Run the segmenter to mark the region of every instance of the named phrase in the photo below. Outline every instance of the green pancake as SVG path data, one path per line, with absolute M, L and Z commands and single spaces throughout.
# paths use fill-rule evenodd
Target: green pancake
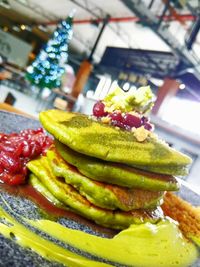
M 142 169 L 148 170 L 159 173 L 177 175 L 187 175 L 187 166 L 191 163 L 191 159 L 187 156 L 173 149 L 162 141 L 148 136 L 145 141 L 141 142 L 137 141 L 132 132 L 116 128 L 91 119 L 86 115 L 55 110 L 49 110 L 40 113 L 40 120 L 45 129 L 55 136 L 55 138 L 72 149 L 80 153 L 108 161 L 122 163 Z
M 67 209 L 66 205 L 65 205 L 61 202 L 55 197 L 51 193 L 36 176 L 32 173 L 29 176 L 29 182 L 35 190 L 39 192 L 42 195 L 50 202 L 54 205 L 60 208 Z
M 160 191 L 156 192 L 144 190 L 136 189 L 132 188 L 131 190 L 127 188 L 100 182 L 97 182 L 88 178 L 80 173 L 76 168 L 70 165 L 66 162 L 57 154 L 55 150 L 52 149 L 47 151 L 47 157 L 50 165 L 55 176 L 64 178 L 66 183 L 72 185 L 82 195 L 87 198 L 90 202 L 99 207 L 114 210 L 118 209 L 128 211 L 135 209 L 141 209 L 154 208 L 162 203 L 163 192 Z
M 145 190 L 156 191 L 175 191 L 179 189 L 179 185 L 177 181 L 173 176 L 153 173 L 147 172 L 134 168 L 129 167 L 121 164 L 108 162 L 92 157 L 87 156 L 79 153 L 71 149 L 65 145 L 56 140 L 55 142 L 56 149 L 63 159 L 72 165 L 78 168 L 79 171 L 86 176 L 94 180 L 101 181 L 108 183 L 131 188 L 133 187 Z
M 97 223 L 98 224 L 115 229 L 123 229 L 134 223 L 139 224 L 146 222 L 156 223 L 160 219 L 163 217 L 162 209 L 158 208 L 149 210 L 133 210 L 128 212 L 122 211 L 112 211 L 98 207 L 89 202 L 86 198 L 80 195 L 72 186 L 65 183 L 63 179 L 55 177 L 49 165 L 46 157 L 41 157 L 35 160 L 29 161 L 27 165 L 29 169 L 40 181 L 47 189 L 52 195 L 71 209 L 76 213 Z

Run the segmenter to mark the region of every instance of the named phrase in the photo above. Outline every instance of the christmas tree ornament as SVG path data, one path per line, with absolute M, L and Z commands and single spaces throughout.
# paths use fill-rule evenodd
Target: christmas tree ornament
M 73 33 L 72 29 L 73 21 L 73 15 L 69 15 L 66 20 L 61 21 L 58 25 L 51 38 L 40 52 L 33 63 L 27 69 L 26 77 L 30 82 L 32 84 L 42 89 L 47 88 L 51 89 L 61 87 L 61 78 L 65 71 L 64 65 L 67 61 L 68 57 L 68 45 Z

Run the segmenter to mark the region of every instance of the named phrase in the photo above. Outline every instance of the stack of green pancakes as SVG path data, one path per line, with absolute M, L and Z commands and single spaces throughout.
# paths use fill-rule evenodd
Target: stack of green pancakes
M 163 217 L 161 206 L 163 198 L 166 191 L 178 191 L 179 185 L 174 175 L 182 176 L 187 174 L 188 165 L 191 163 L 191 159 L 169 147 L 166 143 L 156 138 L 149 136 L 142 142 L 138 142 L 131 132 L 101 123 L 83 114 L 72 113 L 56 110 L 51 110 L 40 113 L 40 120 L 43 126 L 55 139 L 54 145 L 47 151 L 46 155 L 39 158 L 28 163 L 28 167 L 32 173 L 30 179 L 33 186 L 56 205 L 62 208 L 68 208 L 76 213 L 97 223 L 104 226 L 116 229 L 122 229 L 128 227 L 130 224 L 148 222 L 155 223 Z

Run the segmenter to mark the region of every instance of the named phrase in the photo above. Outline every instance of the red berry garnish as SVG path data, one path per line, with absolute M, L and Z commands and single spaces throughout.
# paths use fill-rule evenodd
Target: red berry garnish
M 9 181 L 7 178 L 7 183 L 11 185 L 17 185 L 21 184 L 25 182 L 25 178 L 24 174 L 16 174 L 11 176 L 10 175 Z
M 117 121 L 123 123 L 124 119 L 121 113 L 122 112 L 112 112 L 114 113 L 110 113 L 109 116 L 110 117 L 112 121 Z
M 115 120 L 110 122 L 112 123 L 111 124 L 114 126 L 121 128 L 125 128 L 125 126 L 122 122 Z
M 107 115 L 108 113 L 104 111 L 105 107 L 104 103 L 100 101 L 99 101 L 94 105 L 93 110 L 93 115 L 97 117 L 102 117 Z
M 130 126 L 132 129 L 132 127 L 139 128 L 142 124 L 142 122 L 140 118 L 131 114 L 127 113 L 124 117 L 124 124 Z
M 144 127 L 145 129 L 150 131 L 151 129 L 152 131 L 152 127 L 153 128 L 151 124 L 147 122 L 147 123 L 144 124 Z
M 0 133 L 0 182 L 6 183 L 10 185 L 15 185 L 20 184 L 25 182 L 26 174 L 27 176 L 28 171 L 26 167 L 26 163 L 30 160 L 44 153 L 49 147 L 53 141 L 49 136 L 47 136 L 42 128 L 38 128 L 40 129 L 34 130 L 30 129 L 24 130 L 19 133 L 15 133 L 7 134 Z

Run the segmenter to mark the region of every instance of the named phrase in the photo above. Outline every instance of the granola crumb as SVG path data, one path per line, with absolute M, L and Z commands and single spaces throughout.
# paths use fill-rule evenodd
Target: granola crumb
M 101 120 L 102 123 L 109 124 L 109 123 L 111 120 L 111 118 L 109 117 L 102 117 Z
M 135 138 L 136 136 L 137 141 L 142 142 L 147 138 L 150 132 L 143 127 L 145 126 L 142 126 L 134 130 L 134 133 L 133 131 Z

